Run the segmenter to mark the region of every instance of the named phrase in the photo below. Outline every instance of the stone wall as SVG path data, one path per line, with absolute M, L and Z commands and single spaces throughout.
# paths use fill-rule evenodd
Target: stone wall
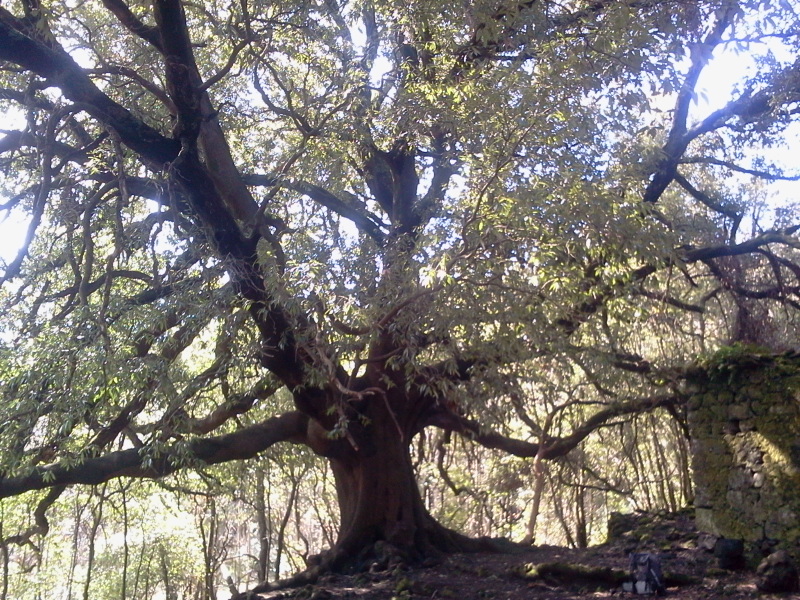
M 719 353 L 691 378 L 689 412 L 695 492 L 696 521 L 700 530 L 717 536 L 744 540 L 751 546 L 780 546 L 800 556 L 800 354 L 771 355 L 748 352 L 741 348 L 733 348 Z

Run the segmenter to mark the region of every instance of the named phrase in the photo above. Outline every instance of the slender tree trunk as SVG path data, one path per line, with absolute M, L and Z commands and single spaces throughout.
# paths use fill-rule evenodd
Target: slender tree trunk
M 276 581 L 280 576 L 280 566 L 285 545 L 285 533 L 292 511 L 293 506 L 296 501 L 298 491 L 302 478 L 305 473 L 305 470 L 301 475 L 292 477 L 292 486 L 285 511 L 278 530 L 276 545 L 276 555 L 274 567 Z
M 0 519 L 0 552 L 2 556 L 2 563 L 3 573 L 2 584 L 0 588 L 0 600 L 6 600 L 8 595 L 9 581 L 9 561 L 10 563 L 8 547 L 3 538 L 3 522 L 1 517 Z
M 178 600 L 178 592 L 173 588 L 173 584 L 170 572 L 170 567 L 167 552 L 163 545 L 159 544 L 158 550 L 159 550 L 160 565 L 162 574 L 162 578 L 165 588 L 165 596 L 166 600 Z
M 142 535 L 142 542 L 139 553 L 137 564 L 134 575 L 133 587 L 131 596 L 133 598 L 137 598 L 139 587 L 140 579 L 142 575 L 142 570 L 144 566 L 144 561 L 146 550 L 148 546 L 146 542 L 146 536 Z M 148 566 L 152 555 L 150 552 L 148 560 Z M 149 567 L 148 572 L 149 574 Z
M 533 545 L 535 541 L 536 528 L 540 512 L 542 495 L 545 485 L 545 465 L 542 459 L 540 450 L 533 460 L 534 494 L 530 515 L 527 525 L 526 534 L 521 544 L 529 545 Z M 539 447 L 544 449 L 544 444 Z
M 675 488 L 681 481 L 673 476 L 674 471 L 670 467 L 670 460 L 667 456 L 660 440 L 665 434 L 658 435 L 660 431 L 666 428 L 659 424 L 655 416 L 651 414 L 648 417 L 653 435 L 652 441 L 657 458 L 658 470 L 665 487 L 666 499 L 668 503 L 667 509 L 671 512 L 675 512 L 680 508 Z
M 80 526 L 82 514 L 86 507 L 80 504 L 80 496 L 76 494 L 75 501 L 75 508 L 74 525 L 72 539 L 72 551 L 69 572 L 67 576 L 67 584 L 66 597 L 71 600 L 73 592 L 73 583 L 75 580 L 75 572 L 79 559 Z
M 637 475 L 637 481 L 643 490 L 646 503 L 646 510 L 653 511 L 656 504 L 653 499 L 651 487 L 652 483 L 652 477 L 648 475 L 649 470 L 647 465 L 644 460 L 638 438 L 638 436 L 634 435 L 634 460 L 636 465 Z
M 319 491 L 317 502 L 311 503 L 321 530 L 324 544 L 328 547 L 333 547 L 336 539 L 336 523 L 331 521 L 331 515 L 338 515 L 338 507 L 328 502 L 328 495 L 324 493 L 328 485 L 330 467 L 326 464 L 322 472 L 315 470 L 314 474 L 316 482 L 315 489 Z
M 577 547 L 582 549 L 588 547 L 588 533 L 585 502 L 585 488 L 580 484 L 574 486 L 575 527 L 576 533 L 575 539 Z
M 213 497 L 208 497 L 206 506 L 209 516 L 209 523 L 207 533 L 205 526 L 205 515 L 199 514 L 199 524 L 204 562 L 204 566 L 202 590 L 202 595 L 210 600 L 216 600 L 215 576 L 216 572 L 216 563 L 214 555 L 214 551 L 217 539 L 217 530 L 218 520 L 217 516 L 216 503 Z
M 691 461 L 689 449 L 689 441 L 681 435 L 680 427 L 673 419 L 672 424 L 673 434 L 678 441 L 678 456 L 680 472 L 681 490 L 681 504 L 684 506 L 692 504 L 694 500 L 693 483 L 691 469 Z
M 150 598 L 150 590 L 154 583 L 152 573 L 152 565 L 154 557 L 154 552 L 151 548 L 147 556 L 147 560 L 145 581 L 144 588 L 142 596 L 144 598 Z M 159 550 L 160 548 L 160 542 L 159 544 Z
M 264 475 L 263 470 L 257 468 L 256 475 L 256 495 L 255 500 L 256 516 L 259 550 L 258 554 L 257 575 L 259 583 L 267 581 L 269 573 L 270 535 L 265 497 L 266 493 Z
M 559 487 L 552 495 L 554 511 L 558 521 L 561 526 L 565 536 L 566 542 L 569 547 L 577 547 L 569 524 L 566 517 L 562 499 L 563 489 Z M 555 489 L 554 488 L 551 480 L 551 490 Z
M 89 533 L 86 577 L 83 592 L 83 600 L 90 600 L 90 588 L 95 558 L 96 548 L 96 536 L 102 522 L 103 510 L 105 498 L 105 493 L 106 485 L 101 488 L 98 500 L 97 505 L 91 509 L 92 517 L 92 525 Z
M 123 521 L 123 559 L 121 583 L 120 596 L 120 600 L 126 600 L 127 594 L 127 583 L 129 563 L 130 557 L 129 558 L 130 550 L 128 541 L 129 523 L 129 517 L 128 513 L 126 489 L 124 486 L 121 486 L 121 490 Z

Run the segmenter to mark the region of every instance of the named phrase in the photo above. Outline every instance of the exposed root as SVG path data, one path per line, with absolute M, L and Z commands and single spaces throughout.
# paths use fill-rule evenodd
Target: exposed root
M 260 594 L 272 592 L 285 589 L 299 588 L 316 582 L 324 574 L 330 569 L 324 569 L 322 565 L 309 567 L 309 568 L 288 578 L 273 582 L 265 582 L 257 586 L 251 590 L 236 594 L 231 597 L 231 600 L 258 600 L 261 598 Z
M 559 562 L 545 562 L 543 563 L 522 565 L 516 574 L 528 580 L 540 580 L 545 582 L 549 585 L 558 587 L 568 585 L 587 583 L 595 584 L 609 589 L 621 586 L 625 582 L 631 580 L 631 575 L 628 571 L 606 567 L 597 567 L 588 565 Z M 701 579 L 685 574 L 664 572 L 664 582 L 667 587 L 673 587 L 693 585 L 700 583 Z
M 298 588 L 315 583 L 323 576 L 330 573 L 339 573 L 352 574 L 363 572 L 376 573 L 390 571 L 404 570 L 413 564 L 427 567 L 437 565 L 447 554 L 484 552 L 499 553 L 513 553 L 525 551 L 525 547 L 503 538 L 470 538 L 448 529 L 437 524 L 437 536 L 428 539 L 422 547 L 409 550 L 402 549 L 388 542 L 380 540 L 364 547 L 356 553 L 344 547 L 335 548 L 309 558 L 307 569 L 291 577 L 273 582 L 265 582 L 248 591 L 234 595 L 230 600 L 259 600 L 263 594 L 286 589 Z

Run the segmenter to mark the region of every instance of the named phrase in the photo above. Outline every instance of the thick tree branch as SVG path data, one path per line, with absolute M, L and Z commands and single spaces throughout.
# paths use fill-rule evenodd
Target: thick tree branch
M 710 59 L 716 46 L 722 42 L 722 35 L 731 24 L 735 16 L 737 7 L 732 3 L 718 19 L 705 39 L 696 43 L 691 51 L 691 64 L 678 94 L 673 115 L 673 124 L 663 149 L 664 157 L 643 194 L 643 202 L 654 202 L 658 200 L 674 178 L 678 163 L 689 143 L 700 134 L 689 135 L 687 121 L 691 103 L 695 96 L 695 88 L 700 75 Z
M 37 40 L 22 21 L 0 8 L 0 59 L 16 64 L 44 78 L 52 85 L 60 88 L 66 97 L 84 107 L 91 115 L 114 129 L 125 144 L 159 168 L 174 160 L 180 148 L 178 141 L 166 137 L 136 117 L 97 88 L 81 67 L 60 47 L 52 48 Z
M 767 231 L 755 237 L 738 244 L 728 244 L 695 248 L 684 248 L 681 253 L 684 262 L 690 263 L 728 256 L 737 256 L 756 252 L 760 249 L 771 244 L 777 244 L 800 249 L 800 240 L 793 235 L 800 229 L 800 225 L 787 228 Z
M 245 413 L 250 410 L 257 401 L 266 399 L 275 394 L 281 386 L 274 385 L 266 381 L 261 381 L 248 392 L 244 394 L 235 395 L 224 403 L 216 408 L 209 414 L 204 417 L 193 419 L 180 426 L 180 431 L 185 431 L 197 435 L 211 432 L 233 417 Z
M 133 33 L 146 41 L 163 54 L 162 39 L 156 27 L 146 25 L 139 20 L 122 0 L 102 0 L 104 6 L 117 17 L 121 24 Z
M 510 437 L 482 427 L 479 422 L 456 414 L 442 407 L 427 419 L 426 424 L 457 433 L 486 448 L 495 449 L 523 458 L 532 458 L 538 455 L 544 459 L 554 459 L 565 455 L 576 447 L 594 431 L 604 426 L 611 420 L 621 416 L 645 413 L 660 407 L 674 406 L 685 401 L 682 397 L 674 395 L 635 399 L 611 405 L 599 411 L 574 428 L 569 435 L 555 438 L 549 436 L 543 443 L 545 447 L 540 454 L 540 444 Z
M 306 196 L 320 205 L 349 220 L 363 233 L 369 236 L 379 245 L 383 245 L 385 238 L 384 229 L 388 228 L 386 224 L 375 215 L 371 213 L 363 206 L 352 206 L 356 203 L 355 199 L 349 203 L 324 188 L 317 185 L 302 181 L 283 180 L 269 175 L 250 174 L 242 177 L 246 185 L 270 187 L 277 186 L 295 191 Z
M 95 485 L 120 477 L 143 478 L 158 478 L 168 475 L 188 466 L 180 462 L 188 449 L 189 455 L 202 464 L 210 465 L 251 458 L 278 442 L 306 443 L 307 435 L 308 417 L 298 412 L 290 412 L 229 434 L 190 441 L 187 448 L 178 443 L 162 451 L 156 456 L 150 456 L 146 449 L 129 449 L 112 452 L 96 458 L 87 458 L 75 467 L 65 467 L 57 465 L 36 468 L 29 474 L 16 477 L 0 478 L 0 499 L 17 495 L 30 491 L 60 486 L 80 484 Z

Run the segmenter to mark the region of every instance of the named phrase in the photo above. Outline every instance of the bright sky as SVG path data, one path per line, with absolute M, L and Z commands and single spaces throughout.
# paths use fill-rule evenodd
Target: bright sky
M 0 218 L 0 268 L 14 259 L 25 238 L 28 220 L 16 212 Z
M 756 74 L 757 66 L 752 55 L 738 54 L 732 50 L 722 51 L 718 49 L 711 62 L 701 75 L 696 88 L 701 99 L 694 108 L 693 115 L 696 119 L 701 119 L 714 110 L 721 108 L 730 100 L 737 84 L 747 77 Z M 781 168 L 789 175 L 800 175 L 800 169 L 796 158 L 800 153 L 800 123 L 795 122 L 783 133 L 786 144 L 764 149 L 759 153 L 767 162 Z M 777 206 L 800 203 L 800 181 L 780 181 L 772 185 L 772 202 Z M 784 63 L 790 63 L 794 58 L 784 44 L 756 44 L 753 51 L 763 53 L 768 50 Z

